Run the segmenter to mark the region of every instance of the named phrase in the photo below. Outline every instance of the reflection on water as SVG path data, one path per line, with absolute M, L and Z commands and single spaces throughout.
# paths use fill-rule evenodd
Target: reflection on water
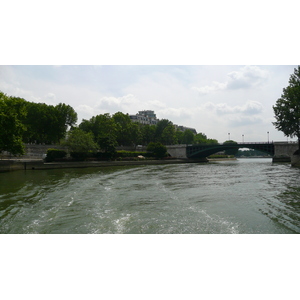
M 300 233 L 300 194 L 299 169 L 290 168 L 289 164 L 272 164 L 271 159 L 240 159 L 235 161 L 225 161 L 206 164 L 191 164 L 105 168 L 99 169 L 68 169 L 64 170 L 20 171 L 0 174 L 0 233 L 227 233 Z

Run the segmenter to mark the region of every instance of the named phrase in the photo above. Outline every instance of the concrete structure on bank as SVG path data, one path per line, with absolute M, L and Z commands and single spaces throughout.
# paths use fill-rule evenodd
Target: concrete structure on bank
M 298 142 L 289 142 L 291 143 L 285 142 L 274 142 L 274 152 L 273 161 L 275 162 L 286 161 L 290 162 L 295 153 L 298 149 Z

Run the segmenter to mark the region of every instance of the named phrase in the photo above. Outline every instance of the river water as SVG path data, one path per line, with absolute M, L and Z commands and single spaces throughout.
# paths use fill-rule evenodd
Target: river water
M 0 174 L 0 233 L 74 233 L 95 233 L 102 234 L 106 233 L 165 234 L 243 234 L 247 233 L 256 234 L 281 234 L 300 233 L 300 169 L 291 168 L 289 164 L 274 164 L 271 159 L 257 158 L 218 162 L 166 165 L 153 165 L 57 170 L 36 170 L 18 171 Z

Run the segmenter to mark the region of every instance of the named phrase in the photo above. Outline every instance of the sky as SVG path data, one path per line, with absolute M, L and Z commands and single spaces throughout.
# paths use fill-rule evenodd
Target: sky
M 122 112 L 135 115 L 139 110 L 154 110 L 158 119 L 167 119 L 178 125 L 194 128 L 208 137 L 223 142 L 230 139 L 240 142 L 286 141 L 290 140 L 273 127 L 274 115 L 272 107 L 280 96 L 299 60 L 299 54 L 295 39 L 298 33 L 297 10 L 293 8 L 297 1 L 273 2 L 270 11 L 270 1 L 253 0 L 246 5 L 236 0 L 206 2 L 189 0 L 183 4 L 179 1 L 151 1 L 151 6 L 135 0 L 121 1 L 108 1 L 99 5 L 97 1 L 87 0 L 83 3 L 79 1 L 54 1 L 46 9 L 38 0 L 7 2 L 0 22 L 3 45 L 0 50 L 0 90 L 8 95 L 21 97 L 28 101 L 41 102 L 54 105 L 61 102 L 71 105 L 78 114 L 78 124 L 84 119 L 89 119 L 97 114 Z
M 283 88 L 287 86 L 289 78 L 297 65 L 0 65 L 0 90 L 8 95 L 21 97 L 28 101 L 45 103 L 55 105 L 61 102 L 72 106 L 78 115 L 78 126 L 83 119 L 88 119 L 99 114 L 120 112 L 134 114 L 141 110 L 154 110 L 158 119 L 167 119 L 178 125 L 195 128 L 197 132 L 205 133 L 208 138 L 217 139 L 220 143 L 230 139 L 241 142 L 287 141 L 292 141 L 286 137 L 273 126 L 274 118 L 273 106 L 281 95 Z

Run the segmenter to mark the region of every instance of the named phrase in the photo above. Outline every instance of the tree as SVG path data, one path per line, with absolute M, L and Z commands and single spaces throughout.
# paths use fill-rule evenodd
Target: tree
M 165 128 L 169 125 L 173 125 L 174 124 L 170 121 L 166 119 L 161 119 L 163 120 L 158 121 L 156 125 L 155 134 L 155 141 L 161 142 L 162 136 L 162 134 Z
M 130 146 L 137 143 L 139 139 L 139 128 L 137 124 L 132 122 L 128 114 L 125 114 L 121 112 L 116 112 L 112 117 L 115 123 L 116 127 L 116 139 L 117 143 L 121 146 L 121 145 Z
M 147 125 L 142 125 L 140 131 L 141 129 L 141 141 L 143 145 L 147 145 L 151 142 L 154 142 L 155 139 L 156 125 L 152 125 L 146 124 Z
M 26 128 L 25 127 L 22 121 L 26 117 L 25 100 L 23 99 L 14 97 L 10 97 L 0 91 L 0 152 L 7 151 L 14 155 L 20 154 L 20 155 L 24 154 L 24 146 L 22 140 L 22 136 Z
M 63 143 L 63 145 L 67 146 L 71 154 L 71 156 L 78 158 L 79 157 L 83 159 L 87 157 L 89 154 L 97 151 L 98 145 L 94 142 L 94 138 L 92 133 L 90 132 L 86 132 L 78 128 L 75 128 L 68 132 L 66 140 Z
M 160 141 L 162 144 L 167 145 L 172 145 L 177 143 L 177 138 L 175 128 L 173 124 L 171 123 L 164 128 L 161 134 Z
M 182 144 L 183 138 L 183 132 L 181 130 L 177 129 L 176 132 L 176 136 L 178 144 Z
M 77 114 L 71 106 L 61 103 L 55 106 L 42 103 L 26 102 L 27 115 L 24 121 L 24 123 L 27 129 L 23 136 L 23 141 L 29 143 L 43 143 L 48 144 L 55 143 L 59 143 L 59 141 L 65 137 L 68 127 L 72 128 L 75 124 L 77 120 Z
M 193 144 L 194 138 L 194 134 L 190 129 L 186 129 L 183 133 L 182 140 L 182 144 Z
M 59 103 L 59 104 L 55 106 L 55 108 L 58 114 L 58 117 L 60 129 L 62 135 L 66 135 L 65 134 L 69 126 L 70 128 L 74 127 L 77 121 L 77 114 L 73 108 L 69 105 L 63 104 L 65 103 Z
M 218 144 L 218 141 L 215 139 L 208 139 L 206 135 L 203 133 L 199 133 L 194 136 L 194 143 L 197 144 Z
M 194 138 L 194 142 L 197 144 L 206 144 L 207 142 L 207 137 L 206 135 L 202 133 L 197 133 L 199 134 L 196 134 Z
M 115 148 L 117 145 L 116 134 L 117 136 L 117 127 L 113 119 L 108 112 L 104 114 L 92 117 L 90 120 L 83 120 L 79 127 L 81 129 L 86 132 L 93 132 L 94 140 L 102 150 L 109 154 L 112 157 L 115 153 Z
M 167 148 L 165 146 L 158 142 L 150 142 L 147 147 L 147 151 L 150 152 L 152 152 L 155 157 L 158 158 L 162 158 L 166 156 L 167 154 Z
M 226 141 L 222 144 L 226 145 L 227 144 L 228 146 L 232 145 L 233 147 L 226 150 L 225 149 L 225 154 L 228 155 L 233 155 L 235 156 L 238 152 L 238 148 L 237 148 L 233 146 L 238 144 L 237 142 L 232 140 L 227 140 L 229 141 Z
M 276 103 L 273 107 L 274 112 L 276 121 L 272 123 L 278 130 L 283 132 L 285 136 L 294 137 L 298 137 L 298 142 L 299 148 L 298 152 L 300 155 L 300 92 L 300 65 L 294 69 L 294 73 L 290 75 L 289 81 L 289 85 L 283 89 L 283 93 Z

